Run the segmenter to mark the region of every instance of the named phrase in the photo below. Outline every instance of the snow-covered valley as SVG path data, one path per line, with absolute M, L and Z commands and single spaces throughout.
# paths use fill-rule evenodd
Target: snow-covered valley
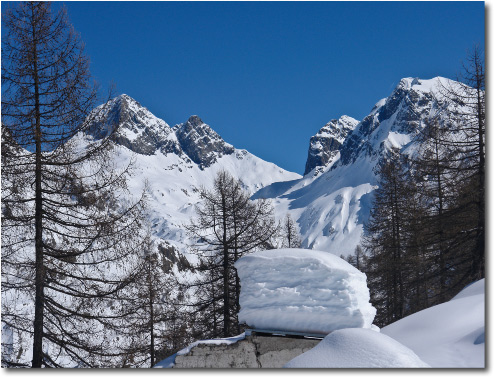
M 148 215 L 152 233 L 157 243 L 164 242 L 172 246 L 192 263 L 196 262 L 196 256 L 190 253 L 188 247 L 189 243 L 185 227 L 195 215 L 195 205 L 200 202 L 199 188 L 210 188 L 218 172 L 224 170 L 240 181 L 243 189 L 252 194 L 264 187 L 277 182 L 291 181 L 302 177 L 298 174 L 287 171 L 242 149 L 237 149 L 227 143 L 212 129 L 197 116 L 191 116 L 187 122 L 171 127 L 164 121 L 156 117 L 136 101 L 125 94 L 113 99 L 97 117 L 105 121 L 95 121 L 91 128 L 91 135 L 97 139 L 105 136 L 114 126 L 119 130 L 115 145 L 115 154 L 120 166 L 133 162 L 133 178 L 128 182 L 131 195 L 136 196 L 145 189 L 148 193 Z
M 290 249 L 273 250 L 265 255 L 283 255 L 270 265 L 258 254 L 256 263 L 238 275 L 245 281 L 254 280 L 249 290 L 246 284 L 240 297 L 238 318 L 259 327 L 270 327 L 283 321 L 287 332 L 294 326 L 301 331 L 318 334 L 332 332 L 320 345 L 286 366 L 297 367 L 482 367 L 484 363 L 484 294 L 478 283 L 450 301 L 416 313 L 386 327 L 379 334 L 372 323 L 376 310 L 370 304 L 365 274 L 339 258 L 351 256 L 359 244 L 372 207 L 373 192 L 377 187 L 377 167 L 394 148 L 413 156 L 423 140 L 422 132 L 431 116 L 442 117 L 440 100 L 442 87 L 455 84 L 441 77 L 428 80 L 404 78 L 389 97 L 379 101 L 362 122 L 345 115 L 329 122 L 310 140 L 305 175 L 289 172 L 225 141 L 195 114 L 185 122 L 171 127 L 127 95 L 121 95 L 100 108 L 86 135 L 79 134 L 81 149 L 117 129 L 112 151 L 116 165 L 121 168 L 131 164 L 132 176 L 128 183 L 128 196 L 120 199 L 131 201 L 146 191 L 147 201 L 145 228 L 149 229 L 155 247 L 166 252 L 159 254 L 182 283 L 192 281 L 195 273 L 183 267 L 199 265 L 200 259 L 191 246 L 202 239 L 192 239 L 186 228 L 197 215 L 196 206 L 202 202 L 201 188 L 210 189 L 219 172 L 226 171 L 237 180 L 253 201 L 266 198 L 273 206 L 276 219 L 281 222 L 289 214 L 299 230 L 302 247 L 307 255 L 303 258 L 290 259 Z M 273 284 L 282 281 L 276 276 L 291 277 L 289 285 L 272 288 Z M 311 256 L 321 254 L 317 259 L 329 261 L 315 268 Z M 350 349 L 357 343 L 365 344 L 352 357 Z M 335 349 L 342 351 L 336 359 L 324 358 L 327 353 L 334 354 Z M 6 332 L 4 344 L 13 344 L 16 340 Z M 376 354 L 359 355 L 375 345 Z M 25 347 L 23 358 L 28 358 L 31 351 Z M 450 316 L 458 312 L 459 322 Z M 255 281 L 259 277 L 266 279 L 261 284 Z M 340 262 L 346 266 L 333 269 Z M 24 298 L 21 305 L 30 306 Z M 327 286 L 337 286 L 333 292 Z
M 172 245 L 192 261 L 195 257 L 188 253 L 184 227 L 195 214 L 194 205 L 199 202 L 198 187 L 210 187 L 218 170 L 225 170 L 241 181 L 243 187 L 252 195 L 252 199 L 267 198 L 271 200 L 278 220 L 289 214 L 295 220 L 299 229 L 303 247 L 326 251 L 339 256 L 351 255 L 361 240 L 363 225 L 368 218 L 376 182 L 376 166 L 394 147 L 412 155 L 420 143 L 420 135 L 427 119 L 438 111 L 441 88 L 453 84 L 451 80 L 439 77 L 428 80 L 409 78 L 402 79 L 390 96 L 378 101 L 370 113 L 360 122 L 346 115 L 329 122 L 310 140 L 305 175 L 289 172 L 244 150 L 234 148 L 197 116 L 191 116 L 187 122 L 171 127 L 126 94 L 113 99 L 99 118 L 105 121 L 94 122 L 91 134 L 97 138 L 104 137 L 112 127 L 119 127 L 119 135 L 116 139 L 117 156 L 123 164 L 134 159 L 134 176 L 129 184 L 135 195 L 147 184 L 149 195 L 149 215 L 154 236 Z

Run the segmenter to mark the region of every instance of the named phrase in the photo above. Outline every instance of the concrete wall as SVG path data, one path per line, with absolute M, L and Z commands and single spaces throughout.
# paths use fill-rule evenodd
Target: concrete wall
M 225 345 L 200 344 L 192 349 L 187 355 L 176 356 L 174 368 L 280 368 L 289 361 L 295 357 L 311 349 L 321 341 L 317 339 L 293 338 L 278 336 L 264 336 L 252 335 L 233 344 Z

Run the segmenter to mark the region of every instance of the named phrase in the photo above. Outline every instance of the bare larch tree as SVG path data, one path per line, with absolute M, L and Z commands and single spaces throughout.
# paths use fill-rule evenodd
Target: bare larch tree
M 202 202 L 196 208 L 198 216 L 187 228 L 190 234 L 198 241 L 194 250 L 201 256 L 202 262 L 198 269 L 202 272 L 201 278 L 191 285 L 196 289 L 198 300 L 196 304 L 197 310 L 203 313 L 206 321 L 205 329 L 209 328 L 208 336 L 231 336 L 239 330 L 238 320 L 240 285 L 236 271 L 233 266 L 236 260 L 247 253 L 264 248 L 278 232 L 278 228 L 274 219 L 272 207 L 268 201 L 262 200 L 251 201 L 247 193 L 243 191 L 240 182 L 225 171 L 221 171 L 216 176 L 212 190 L 201 189 Z
M 129 165 L 121 167 L 112 164 L 110 139 L 95 141 L 85 133 L 86 127 L 97 114 L 91 112 L 97 100 L 97 91 L 89 74 L 89 62 L 80 39 L 68 21 L 64 8 L 54 14 L 48 2 L 22 2 L 5 8 L 3 13 L 2 60 L 2 323 L 14 333 L 14 351 L 8 361 L 10 366 L 26 365 L 32 349 L 32 367 L 91 366 L 103 365 L 102 358 L 119 352 L 112 349 L 112 321 L 120 319 L 126 314 L 120 309 L 111 310 L 118 292 L 134 281 L 132 265 L 138 261 L 132 250 L 138 247 L 140 227 L 145 195 L 128 201 L 126 181 L 129 173 Z

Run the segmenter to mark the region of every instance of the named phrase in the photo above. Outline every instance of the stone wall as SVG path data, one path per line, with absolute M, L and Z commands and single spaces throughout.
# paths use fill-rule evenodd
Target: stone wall
M 294 338 L 279 336 L 261 336 L 253 334 L 233 344 L 227 345 L 200 344 L 195 347 L 186 355 L 178 355 L 175 360 L 175 364 L 174 368 L 280 368 L 289 361 L 299 355 L 311 349 L 319 343 L 321 339 Z

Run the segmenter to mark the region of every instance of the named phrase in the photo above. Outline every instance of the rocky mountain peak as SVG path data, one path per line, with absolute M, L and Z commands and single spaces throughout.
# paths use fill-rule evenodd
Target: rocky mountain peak
M 109 101 L 109 105 L 113 107 L 125 107 L 129 105 L 130 104 L 134 104 L 139 107 L 142 107 L 138 102 L 128 95 L 126 94 L 122 94 L 115 97 Z
M 358 121 L 348 116 L 344 115 L 338 119 L 333 119 L 320 129 L 317 134 L 311 137 L 304 175 L 308 174 L 312 170 L 317 167 L 324 167 L 334 162 L 340 148 L 347 136 L 351 133 L 358 123 Z
M 224 155 L 232 154 L 235 150 L 233 146 L 225 142 L 210 126 L 206 124 L 197 116 L 193 115 L 184 123 L 177 125 L 173 129 L 183 151 L 188 155 L 191 160 L 197 164 L 203 169 L 208 167 L 215 162 L 220 157 Z
M 126 94 L 122 94 L 94 110 L 90 128 L 88 133 L 97 139 L 108 136 L 113 129 L 118 131 L 113 138 L 115 142 L 139 154 L 146 155 L 152 155 L 159 152 L 165 155 L 172 153 L 177 155 L 187 163 L 195 163 L 202 169 L 207 168 L 222 156 L 232 154 L 235 150 L 233 146 L 227 143 L 208 125 L 203 122 L 199 116 L 193 115 L 185 122 L 177 125 L 172 128 L 163 120 L 155 116 L 138 102 Z
M 440 85 L 445 85 L 442 81 L 447 79 L 438 77 L 428 80 L 423 80 L 416 78 L 402 78 L 389 97 L 378 102 L 369 115 L 363 119 L 341 147 L 341 158 L 339 163 L 346 165 L 352 163 L 360 156 L 367 156 L 374 155 L 376 158 L 383 153 L 383 148 L 387 148 L 392 145 L 400 148 L 404 142 L 410 140 L 420 132 L 423 126 L 423 119 L 428 116 L 432 107 L 436 105 L 436 99 L 440 94 Z
M 196 127 L 198 127 L 204 124 L 204 123 L 199 116 L 195 115 L 191 115 L 187 121 L 186 123 L 188 123 L 193 126 Z
M 163 120 L 155 116 L 147 109 L 134 99 L 126 94 L 123 94 L 112 100 L 107 121 L 117 124 L 119 131 L 115 138 L 116 142 L 139 154 L 150 155 L 160 151 L 165 154 L 170 153 L 182 154 L 180 147 L 174 138 L 170 138 L 172 131 L 171 127 Z

